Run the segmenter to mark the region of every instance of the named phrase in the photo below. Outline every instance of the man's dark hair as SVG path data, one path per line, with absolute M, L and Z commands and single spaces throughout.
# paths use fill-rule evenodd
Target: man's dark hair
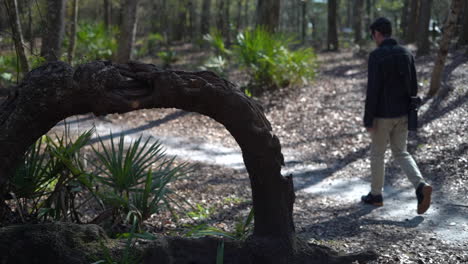
M 380 32 L 384 37 L 390 37 L 392 34 L 392 26 L 390 20 L 384 17 L 381 17 L 377 19 L 370 25 L 370 29 L 372 33 L 372 34 L 376 31 Z

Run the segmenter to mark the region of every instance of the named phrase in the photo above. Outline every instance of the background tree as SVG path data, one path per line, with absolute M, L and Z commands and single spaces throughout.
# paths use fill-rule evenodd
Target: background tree
M 448 53 L 449 45 L 454 33 L 458 18 L 462 5 L 462 0 L 452 0 L 451 3 L 450 13 L 444 26 L 444 30 L 442 38 L 440 42 L 440 46 L 431 77 L 430 88 L 428 94 L 429 97 L 436 95 L 439 90 L 441 83 L 442 74 L 444 67 L 446 58 Z
M 267 30 L 272 32 L 277 31 L 279 26 L 280 6 L 280 0 L 257 0 L 257 6 L 256 13 L 257 19 L 256 24 L 257 28 L 259 26 L 263 27 Z
M 122 15 L 123 13 L 122 21 L 120 27 L 120 34 L 118 40 L 118 47 L 116 61 L 124 63 L 130 60 L 132 56 L 132 53 L 135 37 L 137 25 L 137 14 L 138 0 L 126 0 L 122 6 L 123 10 Z
M 111 0 L 103 0 L 104 19 L 104 24 L 107 32 L 108 31 L 109 31 L 112 21 L 112 9 Z
M 431 10 L 432 0 L 428 0 L 424 1 L 421 1 L 420 6 L 417 35 L 417 56 L 420 56 L 429 54 L 430 50 L 429 30 L 431 15 Z
M 18 7 L 17 0 L 5 0 L 4 4 L 9 18 L 12 32 L 13 40 L 14 40 L 16 53 L 19 59 L 21 71 L 25 73 L 29 71 L 29 66 L 24 47 L 24 43 L 21 26 L 19 19 Z
M 354 0 L 353 18 L 354 42 L 357 44 L 361 44 L 362 40 L 362 21 L 364 5 L 364 0 Z
M 463 13 L 462 19 L 463 17 L 462 23 L 462 27 L 458 43 L 458 45 L 468 45 L 468 0 L 464 0 L 463 3 L 464 8 L 463 9 Z
M 338 36 L 337 21 L 338 0 L 329 0 L 328 3 L 328 26 L 327 49 L 333 51 L 334 51 L 338 50 L 339 46 Z
M 52 61 L 60 59 L 65 25 L 65 19 L 64 19 L 66 8 L 66 0 L 51 0 L 47 2 L 47 10 L 46 25 L 42 37 L 41 52 L 41 56 L 45 58 L 48 61 Z
M 410 0 L 411 4 L 409 12 L 408 23 L 409 23 L 408 28 L 406 32 L 405 39 L 407 43 L 411 43 L 416 41 L 419 17 L 419 6 L 420 0 Z
M 77 24 L 78 22 L 78 4 L 79 0 L 72 0 L 72 14 L 70 24 L 69 38 L 68 57 L 68 63 L 70 63 L 71 64 L 73 59 L 76 45 Z
M 407 35 L 408 27 L 410 25 L 408 25 L 410 6 L 410 0 L 403 0 L 403 7 L 401 13 L 401 21 L 400 25 L 401 35 L 403 39 L 405 39 Z
M 203 0 L 202 8 L 201 13 L 200 28 L 202 36 L 203 35 L 208 34 L 210 30 L 210 21 L 211 13 L 210 15 L 211 5 L 211 0 Z

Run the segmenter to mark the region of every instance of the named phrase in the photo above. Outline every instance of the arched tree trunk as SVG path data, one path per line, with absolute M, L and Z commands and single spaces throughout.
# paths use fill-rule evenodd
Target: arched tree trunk
M 431 77 L 430 88 L 428 93 L 428 97 L 431 97 L 437 94 L 441 84 L 441 79 L 443 71 L 445 65 L 445 61 L 448 53 L 449 45 L 452 39 L 453 33 L 454 33 L 458 17 L 461 10 L 462 0 L 452 0 L 450 9 L 448 17 L 446 22 L 444 26 L 444 30 L 442 38 L 440 42 L 440 46 L 438 54 Z
M 75 70 L 64 62 L 52 62 L 31 71 L 20 85 L 14 87 L 11 95 L 0 106 L 0 185 L 4 188 L 15 166 L 28 147 L 57 123 L 68 116 L 92 112 L 97 115 L 112 113 L 122 113 L 145 108 L 177 108 L 206 115 L 223 124 L 240 146 L 251 183 L 255 221 L 254 234 L 247 242 L 255 247 L 255 252 L 251 252 L 256 263 L 295 263 L 294 258 L 298 251 L 292 215 L 295 197 L 292 176 L 282 177 L 280 170 L 284 162 L 279 140 L 272 132 L 271 126 L 262 111 L 260 105 L 245 95 L 238 87 L 210 72 L 161 71 L 153 65 L 134 63 L 119 65 L 98 61 L 79 66 Z M 338 257 L 328 250 L 319 247 L 314 249 L 317 255 L 309 257 L 317 263 L 350 263 L 355 260 L 372 258 L 376 255 L 369 254 Z

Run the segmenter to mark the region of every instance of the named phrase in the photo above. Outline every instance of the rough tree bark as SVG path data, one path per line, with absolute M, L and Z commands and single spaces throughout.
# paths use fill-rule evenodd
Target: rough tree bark
M 137 14 L 138 0 L 126 0 L 123 7 L 123 15 L 122 22 L 120 26 L 120 32 L 118 42 L 118 47 L 116 61 L 119 62 L 124 63 L 130 60 L 131 58 L 135 37 L 137 24 Z
M 448 17 L 445 24 L 442 38 L 439 45 L 440 46 L 437 58 L 436 57 L 434 68 L 431 77 L 430 88 L 428 93 L 428 97 L 431 97 L 437 94 L 441 84 L 441 79 L 449 47 L 457 22 L 458 17 L 460 13 L 462 4 L 462 0 L 452 0 L 450 9 Z
M 430 50 L 429 31 L 429 27 L 431 15 L 432 0 L 421 1 L 420 7 L 418 24 L 417 45 L 418 49 L 417 50 L 417 56 L 421 56 L 429 54 Z
M 78 4 L 79 0 L 73 0 L 72 3 L 72 15 L 70 23 L 69 41 L 68 54 L 68 63 L 70 63 L 71 65 L 74 56 L 76 44 L 77 25 L 78 21 Z
M 280 0 L 257 0 L 256 19 L 256 27 L 263 27 L 267 30 L 271 32 L 277 31 L 279 26 L 280 6 Z
M 21 28 L 21 24 L 19 20 L 19 17 L 17 0 L 5 0 L 4 4 L 9 17 L 12 34 L 15 45 L 16 53 L 19 59 L 21 70 L 23 73 L 27 73 L 29 70 L 29 65 L 26 57 L 22 32 Z
M 0 186 L 5 187 L 8 179 L 18 161 L 29 146 L 44 134 L 58 122 L 69 116 L 91 112 L 97 115 L 112 113 L 122 113 L 145 108 L 177 108 L 206 115 L 223 124 L 240 146 L 251 183 L 255 223 L 253 235 L 246 243 L 256 248 L 250 251 L 255 263 L 299 263 L 295 260 L 298 250 L 292 214 L 295 197 L 292 176 L 283 177 L 280 171 L 284 161 L 279 140 L 275 135 L 259 104 L 249 98 L 236 86 L 210 72 L 161 71 L 153 65 L 134 63 L 116 65 L 109 62 L 97 61 L 78 66 L 75 70 L 64 62 L 51 62 L 28 73 L 26 77 L 0 106 Z M 320 247 L 314 247 L 313 251 L 315 255 L 303 255 L 319 263 L 350 263 L 355 260 L 375 258 L 374 254 L 365 254 L 341 257 Z M 304 244 L 298 243 L 302 250 Z
M 54 61 L 60 59 L 61 53 L 61 48 L 64 32 L 64 21 L 66 6 L 66 0 L 48 0 L 47 3 L 47 16 L 46 27 L 42 37 L 41 56 L 45 58 L 48 61 Z
M 301 18 L 302 22 L 301 31 L 302 29 L 301 35 L 302 43 L 305 43 L 306 39 L 307 31 L 307 25 L 308 21 L 307 16 L 307 2 L 304 0 L 303 0 L 300 2 L 301 6 Z
M 329 0 L 328 3 L 328 30 L 327 45 L 327 49 L 331 51 L 335 51 L 339 49 L 338 35 L 337 28 L 337 15 L 338 5 L 337 0 Z

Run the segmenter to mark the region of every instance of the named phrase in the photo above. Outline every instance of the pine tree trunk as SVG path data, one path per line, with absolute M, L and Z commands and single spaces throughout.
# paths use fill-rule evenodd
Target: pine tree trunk
M 236 26 L 236 30 L 235 34 L 238 34 L 240 31 L 242 27 L 242 14 L 243 2 L 242 0 L 238 0 L 237 3 L 237 11 Z
M 468 0 L 464 0 L 464 5 L 463 16 L 462 27 L 460 35 L 458 42 L 458 45 L 468 45 Z
M 4 2 L 9 19 L 12 32 L 13 39 L 15 46 L 16 53 L 19 59 L 21 70 L 23 73 L 27 73 L 29 70 L 29 66 L 25 52 L 23 36 L 22 35 L 21 24 L 19 20 L 19 17 L 17 0 L 6 0 Z
M 202 7 L 201 17 L 200 24 L 201 34 L 204 35 L 209 33 L 210 29 L 210 20 L 211 16 L 210 12 L 211 8 L 211 0 L 203 0 Z
M 328 3 L 328 30 L 327 45 L 327 49 L 331 51 L 335 51 L 339 49 L 338 37 L 337 26 L 337 13 L 338 5 L 337 0 L 329 0 Z
M 77 25 L 78 21 L 78 4 L 79 0 L 73 0 L 72 3 L 72 16 L 70 26 L 69 38 L 68 57 L 68 63 L 70 63 L 71 65 L 74 56 L 76 44 Z
M 48 61 L 54 61 L 60 59 L 61 53 L 61 48 L 64 34 L 65 22 L 66 0 L 48 0 L 47 3 L 47 16 L 46 27 L 42 37 L 41 56 L 45 58 Z
M 418 23 L 420 14 L 419 11 L 419 6 L 420 0 L 409 0 L 411 1 L 411 5 L 409 13 L 408 22 L 409 23 L 406 36 L 405 37 L 406 42 L 408 43 L 412 43 L 416 41 L 417 32 L 418 28 Z
M 301 35 L 302 43 L 305 43 L 306 39 L 307 29 L 308 20 L 307 17 L 307 2 L 305 1 L 301 1 L 301 5 L 302 15 L 301 13 L 302 21 L 302 30 Z
M 105 0 L 103 1 L 104 17 L 104 25 L 107 32 L 109 32 L 111 25 L 112 21 L 111 6 L 110 0 Z
M 407 35 L 408 29 L 409 12 L 410 8 L 410 0 L 404 0 L 403 3 L 403 7 L 402 11 L 400 27 L 402 40 L 403 39 L 405 39 Z
M 265 28 L 267 31 L 274 32 L 278 30 L 279 26 L 280 4 L 280 0 L 257 0 L 256 17 L 256 26 Z
M 231 0 L 225 0 L 226 2 L 225 8 L 224 9 L 224 13 L 225 21 L 223 29 L 223 34 L 225 37 L 225 43 L 228 45 L 230 45 L 231 41 L 231 37 L 230 20 L 230 12 Z
M 120 26 L 120 32 L 118 40 L 118 48 L 116 60 L 118 62 L 124 63 L 131 60 L 132 52 L 135 38 L 137 23 L 137 14 L 138 0 L 125 0 L 123 8 L 123 13 L 122 22 Z
M 421 56 L 429 54 L 430 50 L 429 31 L 431 12 L 432 0 L 426 0 L 421 2 L 420 9 L 420 13 L 418 25 L 418 31 L 417 48 L 418 46 L 417 52 L 417 56 Z
M 443 33 L 442 38 L 439 45 L 440 46 L 437 57 L 431 77 L 430 88 L 428 93 L 428 97 L 432 97 L 438 93 L 441 84 L 441 80 L 450 43 L 453 37 L 453 33 L 454 33 L 457 22 L 458 17 L 461 11 L 462 4 L 462 0 L 452 0 L 448 17 L 445 24 Z
M 364 0 L 355 0 L 354 3 L 354 10 L 353 14 L 354 18 L 354 42 L 359 45 L 362 43 L 362 21 L 364 5 Z

